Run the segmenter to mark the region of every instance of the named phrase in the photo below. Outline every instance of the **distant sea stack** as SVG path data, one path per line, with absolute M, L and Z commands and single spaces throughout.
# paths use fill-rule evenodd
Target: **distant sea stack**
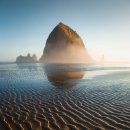
M 86 49 L 82 40 L 78 34 L 68 26 L 62 23 L 59 23 L 53 30 L 50 34 L 46 42 L 46 44 L 43 53 L 42 57 L 40 58 L 40 62 L 47 63 L 92 63 L 93 61 L 89 55 Z
M 37 62 L 37 58 L 35 54 L 34 54 L 31 56 L 28 52 L 28 55 L 27 56 L 23 56 L 21 55 L 16 58 L 16 63 L 36 63 Z

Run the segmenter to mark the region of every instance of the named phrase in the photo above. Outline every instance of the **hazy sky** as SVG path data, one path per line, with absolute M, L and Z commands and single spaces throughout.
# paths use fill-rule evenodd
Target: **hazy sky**
M 84 42 L 86 47 L 92 56 L 98 60 L 104 54 L 107 60 L 117 60 L 130 61 L 130 0 L 0 0 L 0 61 L 14 61 L 16 57 L 21 54 L 26 55 L 29 51 L 31 54 L 35 53 L 39 58 L 42 54 L 45 44 L 46 40 L 49 34 L 52 30 L 59 22 L 63 22 L 63 23 L 68 25 L 79 33 Z

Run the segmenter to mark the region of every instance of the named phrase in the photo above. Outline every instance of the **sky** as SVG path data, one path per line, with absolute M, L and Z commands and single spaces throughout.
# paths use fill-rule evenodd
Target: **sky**
M 44 47 L 49 34 L 60 21 L 69 26 L 77 32 L 81 36 L 88 51 L 93 58 L 99 61 L 104 54 L 105 59 L 109 61 L 115 61 L 130 62 L 130 0 L 0 0 L 0 61 L 14 61 L 18 55 L 27 55 L 27 53 L 36 54 L 39 59 L 43 52 Z

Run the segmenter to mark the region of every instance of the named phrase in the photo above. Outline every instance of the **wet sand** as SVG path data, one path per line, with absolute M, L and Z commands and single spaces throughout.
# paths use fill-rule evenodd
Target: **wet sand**
M 106 67 L 102 68 L 94 66 L 64 65 L 55 65 L 51 66 L 39 64 L 23 64 L 19 65 L 13 64 L 7 65 L 0 65 L 0 130 L 130 130 L 130 68 L 121 67 L 116 68 L 110 67 Z

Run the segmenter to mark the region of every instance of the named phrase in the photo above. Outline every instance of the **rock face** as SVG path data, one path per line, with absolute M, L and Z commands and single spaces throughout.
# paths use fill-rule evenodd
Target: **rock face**
M 42 57 L 40 58 L 40 62 L 49 63 L 91 63 L 92 61 L 92 60 L 87 52 L 87 51 L 82 40 L 78 34 L 76 32 L 66 25 L 62 24 L 64 23 L 59 23 L 53 30 L 50 34 L 46 42 L 45 48 L 44 49 Z

